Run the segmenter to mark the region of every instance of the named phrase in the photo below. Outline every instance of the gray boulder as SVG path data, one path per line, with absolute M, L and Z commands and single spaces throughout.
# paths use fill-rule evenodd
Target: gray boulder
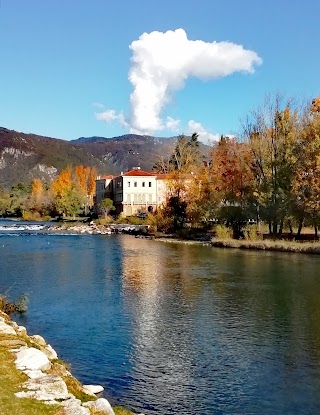
M 64 415 L 90 415 L 90 412 L 88 408 L 81 406 L 81 401 L 77 399 L 73 398 L 72 398 L 62 402 L 62 406 L 64 407 Z
M 0 317 L 0 333 L 5 334 L 13 335 L 16 336 L 17 334 L 13 327 L 6 323 L 3 317 Z
M 103 398 L 100 398 L 95 401 L 93 401 L 87 402 L 83 404 L 84 406 L 95 410 L 96 411 L 98 411 L 106 415 L 115 415 L 115 414 L 110 404 L 107 399 Z
M 46 342 L 44 338 L 42 336 L 38 335 L 32 335 L 34 336 L 30 336 L 31 341 L 32 340 L 40 346 L 46 347 L 44 346 L 46 346 Z
M 19 392 L 18 394 L 14 394 L 18 397 L 26 397 L 25 395 L 41 401 L 64 400 L 68 399 L 69 397 L 67 386 L 63 379 L 58 376 L 54 375 L 46 375 L 46 376 L 34 379 L 30 379 L 21 386 L 29 391 L 27 392 Z
M 56 352 L 52 347 L 50 344 L 48 344 L 43 351 L 50 360 L 53 360 L 58 359 L 58 356 Z
M 45 370 L 50 368 L 51 364 L 47 356 L 41 351 L 37 349 L 33 348 L 29 348 L 21 347 L 16 354 L 16 360 L 15 362 L 17 369 L 24 370 Z

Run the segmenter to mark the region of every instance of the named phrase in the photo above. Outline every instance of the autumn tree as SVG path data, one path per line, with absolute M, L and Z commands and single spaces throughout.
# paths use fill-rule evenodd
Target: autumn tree
M 221 136 L 219 143 L 212 149 L 210 168 L 212 183 L 216 197 L 219 201 L 217 207 L 216 216 L 223 222 L 232 227 L 236 236 L 239 236 L 243 225 L 252 215 L 252 201 L 253 175 L 251 170 L 252 156 L 250 149 L 246 143 L 240 143 L 234 138 Z
M 49 216 L 52 212 L 52 201 L 48 192 L 45 187 L 45 186 L 41 179 L 35 178 L 32 183 L 31 192 L 24 206 L 25 210 L 23 212 L 23 218 L 30 220 L 37 220 L 41 219 L 41 217 L 45 216 Z
M 292 193 L 295 203 L 295 214 L 300 220 L 298 232 L 299 239 L 302 226 L 304 220 L 306 220 L 314 226 L 316 237 L 318 234 L 318 224 L 320 216 L 320 98 L 316 98 L 312 102 L 311 106 L 306 112 L 303 119 L 303 126 L 295 149 L 295 153 L 297 161 L 292 184 Z
M 81 192 L 86 196 L 93 196 L 95 192 L 95 182 L 97 175 L 96 169 L 88 166 L 77 165 L 79 166 L 75 166 L 74 173 L 74 175 L 76 180 L 76 184 Z
M 250 114 L 245 121 L 243 125 L 244 138 L 252 153 L 252 172 L 255 179 L 255 193 L 257 210 L 260 217 L 269 224 L 269 230 L 274 236 L 282 232 L 283 224 L 287 214 L 291 209 L 292 202 L 291 187 L 291 183 L 296 161 L 294 150 L 299 130 L 299 113 L 297 107 L 294 108 L 292 101 L 285 101 L 279 94 L 273 98 L 267 97 L 262 106 Z
M 52 182 L 51 189 L 53 194 L 55 207 L 58 214 L 65 216 L 75 216 L 75 215 L 85 203 L 84 197 L 79 188 L 73 179 L 72 170 L 71 166 L 69 166 L 62 171 L 56 179 Z
M 89 207 L 93 205 L 93 197 L 95 193 L 95 183 L 97 175 L 96 169 L 86 166 L 79 165 L 75 167 L 74 172 L 75 179 L 76 183 L 75 184 L 78 188 L 79 192 L 80 192 L 84 199 L 84 205 L 85 213 L 87 213 Z
M 188 175 L 186 182 L 185 200 L 187 203 L 186 213 L 188 223 L 193 227 L 200 227 L 202 226 L 217 215 L 217 210 L 220 202 L 218 193 L 214 187 L 215 178 L 213 173 L 213 171 L 209 165 L 202 165 L 202 167 L 197 169 L 196 171 Z
M 199 137 L 197 133 L 193 133 L 191 137 L 183 135 L 179 135 L 176 142 L 173 150 L 169 157 L 165 157 L 161 156 L 157 161 L 154 166 L 154 171 L 161 173 L 169 173 L 178 170 L 184 173 L 190 172 L 200 166 L 202 161 L 202 158 L 199 147 Z
M 184 172 L 189 172 L 201 163 L 201 157 L 200 153 L 199 148 L 198 134 L 194 132 L 190 138 L 184 135 L 178 136 L 177 142 L 169 160 L 169 164 L 171 165 L 171 170 L 184 170 Z
M 74 170 L 77 183 L 79 190 L 85 195 L 88 193 L 87 190 L 88 173 L 88 169 L 82 165 L 77 165 Z

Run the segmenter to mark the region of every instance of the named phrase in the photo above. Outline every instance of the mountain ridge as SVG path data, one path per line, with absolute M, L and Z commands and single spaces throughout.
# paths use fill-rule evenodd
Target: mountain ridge
M 29 183 L 36 177 L 49 183 L 66 165 L 86 165 L 97 168 L 98 173 L 106 174 L 118 174 L 122 171 L 129 170 L 134 166 L 138 166 L 145 170 L 151 170 L 158 157 L 167 156 L 172 151 L 176 138 L 163 138 L 130 134 L 108 138 L 95 136 L 89 137 L 82 137 L 71 141 L 29 133 L 25 133 L 0 127 L 0 186 L 8 189 L 18 183 Z

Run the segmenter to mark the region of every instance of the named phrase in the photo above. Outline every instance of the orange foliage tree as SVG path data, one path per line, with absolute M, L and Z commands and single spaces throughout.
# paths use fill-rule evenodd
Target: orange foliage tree
M 242 224 L 252 213 L 251 209 L 253 185 L 253 175 L 251 170 L 252 158 L 252 154 L 247 144 L 238 142 L 235 138 L 221 137 L 219 142 L 212 151 L 211 158 L 210 175 L 212 179 L 213 192 L 219 201 L 217 208 L 217 216 L 229 225 L 232 225 L 235 233 L 240 232 Z

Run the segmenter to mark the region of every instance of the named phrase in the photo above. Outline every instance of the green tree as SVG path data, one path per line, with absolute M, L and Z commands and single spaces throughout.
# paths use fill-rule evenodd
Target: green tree
M 113 201 L 109 198 L 105 198 L 98 204 L 99 211 L 101 211 L 104 215 L 106 217 L 108 216 L 110 212 L 115 210 L 115 208 L 113 204 Z
M 0 189 L 0 215 L 2 216 L 6 216 L 7 213 L 10 208 L 10 196 L 8 192 L 5 192 L 1 187 Z

